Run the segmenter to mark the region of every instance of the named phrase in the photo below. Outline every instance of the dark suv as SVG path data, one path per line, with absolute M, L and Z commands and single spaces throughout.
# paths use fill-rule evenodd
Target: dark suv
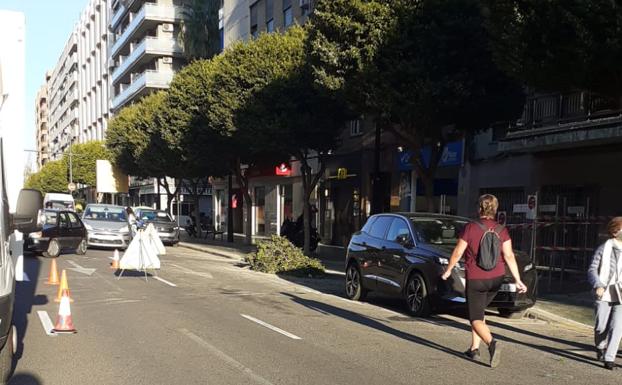
M 445 282 L 440 277 L 447 264 L 452 251 L 464 226 L 472 220 L 464 217 L 429 214 L 406 213 L 372 215 L 361 230 L 353 235 L 348 247 L 346 258 L 346 295 L 352 300 L 363 300 L 368 291 L 379 291 L 405 298 L 408 312 L 415 316 L 427 316 L 433 308 L 446 304 L 465 303 L 465 274 L 462 261 L 454 269 L 450 278 Z M 525 253 L 515 252 L 518 266 L 524 283 L 528 286 L 528 292 L 524 294 L 517 293 L 510 271 L 506 270 L 505 282 L 489 307 L 498 309 L 501 315 L 508 316 L 520 313 L 535 304 L 537 274 L 535 265 Z

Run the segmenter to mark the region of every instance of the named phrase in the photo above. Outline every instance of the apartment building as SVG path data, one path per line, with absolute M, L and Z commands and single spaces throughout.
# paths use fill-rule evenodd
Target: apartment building
M 49 157 L 48 117 L 48 83 L 51 77 L 51 72 L 46 72 L 44 85 L 42 85 L 37 93 L 35 104 L 35 120 L 36 130 L 37 152 L 37 165 L 39 169 L 48 161 Z
M 82 13 L 67 42 L 48 83 L 49 117 L 49 143 L 50 160 L 61 159 L 63 153 L 74 143 L 82 143 L 94 140 L 103 140 L 110 112 L 109 103 L 109 79 L 107 63 L 108 38 L 107 25 L 107 0 L 91 0 Z
M 49 112 L 48 119 L 50 160 L 59 160 L 79 131 L 79 115 L 78 106 L 80 102 L 78 87 L 79 72 L 78 57 L 78 35 L 75 30 L 71 34 L 55 67 L 48 83 L 48 108 Z
M 167 89 L 174 75 L 185 63 L 182 48 L 178 42 L 178 36 L 186 2 L 181 0 L 156 0 L 152 1 L 136 0 L 113 0 L 110 5 L 111 16 L 109 28 L 111 32 L 109 59 L 111 78 L 111 88 L 112 110 L 117 111 L 124 106 L 155 90 Z

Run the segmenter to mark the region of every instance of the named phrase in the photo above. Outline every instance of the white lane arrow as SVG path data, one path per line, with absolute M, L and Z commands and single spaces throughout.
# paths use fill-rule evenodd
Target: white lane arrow
M 79 265 L 73 261 L 71 260 L 67 260 L 68 263 L 74 266 L 74 268 L 69 268 L 69 270 L 71 270 L 90 276 L 97 270 L 94 268 L 85 268 Z

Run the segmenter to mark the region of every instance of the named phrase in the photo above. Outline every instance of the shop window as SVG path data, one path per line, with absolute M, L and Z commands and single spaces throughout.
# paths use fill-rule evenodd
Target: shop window
M 254 209 L 255 217 L 255 234 L 264 235 L 266 231 L 265 218 L 265 186 L 255 187 L 254 191 L 255 205 Z

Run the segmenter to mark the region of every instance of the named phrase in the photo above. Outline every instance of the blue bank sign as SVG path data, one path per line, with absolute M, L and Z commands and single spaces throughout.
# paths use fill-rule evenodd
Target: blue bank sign
M 461 141 L 447 143 L 444 148 L 438 164 L 439 167 L 454 166 L 460 166 L 462 162 L 463 146 Z M 413 170 L 413 151 L 397 152 L 398 160 L 398 169 L 401 171 L 408 171 Z M 425 167 L 429 166 L 431 154 L 431 148 L 426 145 L 421 151 Z

